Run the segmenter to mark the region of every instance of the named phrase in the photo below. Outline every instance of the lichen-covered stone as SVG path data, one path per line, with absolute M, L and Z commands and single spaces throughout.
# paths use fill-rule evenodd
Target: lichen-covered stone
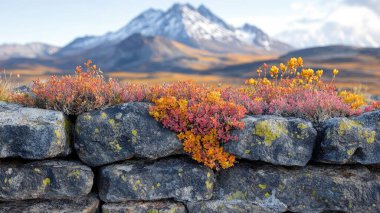
M 225 150 L 239 158 L 251 160 L 258 160 L 271 163 L 276 165 L 299 166 L 305 166 L 312 156 L 313 149 L 315 145 L 317 133 L 310 122 L 297 118 L 287 118 L 275 116 L 260 116 L 256 117 L 248 116 L 243 119 L 245 126 L 243 130 L 235 130 L 234 134 L 238 136 L 238 141 L 230 141 L 223 146 Z
M 8 202 L 0 203 L 0 213 L 46 213 L 50 212 L 61 213 L 94 213 L 98 212 L 99 200 L 95 194 L 91 194 L 91 195 L 83 197 L 78 198 L 74 200 L 61 199 L 53 200 L 34 200 L 22 201 Z
M 180 202 L 166 201 L 127 201 L 129 202 L 121 203 L 107 203 L 103 205 L 102 206 L 102 211 L 108 213 L 132 212 L 135 213 L 187 213 L 185 206 L 181 203 Z
M 215 178 L 212 170 L 189 159 L 183 158 L 177 159 L 171 158 L 169 159 L 162 159 L 154 162 L 146 161 L 132 161 L 121 164 L 112 165 L 101 168 L 99 175 L 98 187 L 101 200 L 108 202 L 121 202 L 133 200 L 149 200 L 168 199 L 172 198 L 181 201 L 209 200 L 212 196 Z
M 163 128 L 161 124 L 153 119 L 149 114 L 149 103 L 128 103 L 116 106 L 100 111 L 96 111 L 80 115 L 77 120 L 76 125 L 76 133 L 75 148 L 81 160 L 87 164 L 93 166 L 98 166 L 127 159 L 134 157 L 138 157 L 151 159 L 155 159 L 178 153 L 182 151 L 182 145 L 177 138 L 175 133 L 167 129 Z
M 67 132 L 69 128 L 68 126 L 69 122 L 62 112 L 32 108 L 23 107 L 19 105 L 0 102 L 0 158 L 15 157 L 20 157 L 26 159 L 42 159 L 68 155 L 71 151 Z
M 283 212 L 287 211 L 296 212 L 314 212 L 333 211 L 356 212 L 380 212 L 380 178 L 379 174 L 372 173 L 366 168 L 362 166 L 312 166 L 293 168 L 289 169 L 267 165 L 257 166 L 254 167 L 247 164 L 240 164 L 230 169 L 222 171 L 217 177 L 217 183 L 215 187 L 215 199 L 231 201 L 239 200 L 255 202 L 260 206 L 268 208 L 274 211 Z
M 323 126 L 323 137 L 322 141 L 317 148 L 315 160 L 320 162 L 324 162 L 338 164 L 352 163 L 369 164 L 376 164 L 380 163 L 380 111 L 371 112 L 365 113 L 357 117 L 347 118 L 333 118 L 326 121 Z
M 208 201 L 204 201 L 192 202 L 186 204 L 189 213 L 222 213 L 226 212 L 231 213 L 272 213 L 276 212 L 272 210 L 258 205 L 253 202 L 236 200 L 232 201 L 220 200 L 212 200 Z
M 51 161 L 42 161 L 25 164 L 15 163 L 0 163 L 0 200 L 6 201 L 13 200 L 40 199 L 72 199 L 89 194 L 92 187 L 94 175 L 90 168 L 78 162 L 62 161 L 53 160 Z

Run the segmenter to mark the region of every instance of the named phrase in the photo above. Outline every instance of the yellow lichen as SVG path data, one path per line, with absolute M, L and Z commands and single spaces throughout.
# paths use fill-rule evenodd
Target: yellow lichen
M 376 132 L 374 131 L 363 131 L 362 135 L 363 137 L 367 142 L 368 143 L 372 144 L 373 142 L 374 144 L 375 140 Z
M 51 179 L 50 178 L 46 178 L 42 181 L 44 182 L 42 183 L 45 188 L 48 184 L 52 183 L 51 182 Z
M 122 150 L 122 148 L 118 142 L 119 141 L 114 140 L 110 142 L 109 143 L 114 151 L 118 152 Z
M 95 134 L 99 134 L 100 132 L 101 131 L 97 128 L 95 128 L 95 132 L 94 130 Z
M 263 190 L 264 189 L 266 189 L 266 184 L 258 184 L 259 188 Z
M 354 154 L 355 150 L 355 148 L 354 148 L 347 150 L 347 154 L 350 156 L 352 156 Z
M 268 192 L 266 192 L 265 195 L 265 197 L 268 197 L 266 198 L 270 197 L 270 193 Z
M 227 201 L 236 200 L 246 200 L 247 198 L 247 192 L 237 191 L 236 192 L 228 196 L 227 197 Z
M 123 182 L 126 182 L 127 180 L 127 179 L 125 175 L 122 175 L 120 176 Z
M 73 177 L 77 179 L 79 179 L 81 174 L 81 171 L 79 170 L 74 170 L 68 174 L 68 177 Z
M 116 124 L 114 119 L 109 119 L 108 122 L 113 128 L 115 125 Z
M 108 117 L 106 113 L 102 112 L 101 111 L 100 117 L 103 119 L 107 119 Z
M 271 146 L 273 141 L 274 141 L 279 138 L 282 134 L 287 134 L 288 132 L 287 130 L 282 123 L 277 122 L 271 123 L 267 120 L 263 120 L 265 121 L 260 121 L 255 124 L 254 133 L 264 139 L 263 140 L 263 141 L 266 146 Z
M 135 137 L 137 137 L 138 133 L 137 130 L 133 129 L 131 132 L 131 134 Z
M 86 114 L 82 117 L 87 121 L 90 121 L 92 118 L 90 114 Z
M 41 170 L 38 168 L 34 168 L 34 172 L 39 173 L 41 173 Z
M 245 149 L 244 154 L 250 154 L 250 150 L 246 150 Z
M 308 128 L 308 125 L 307 125 L 303 123 L 299 123 L 297 126 L 298 129 L 303 130 Z
M 354 128 L 362 128 L 362 126 L 359 122 L 351 120 L 346 119 L 346 120 L 341 121 L 340 120 L 338 129 L 338 133 L 341 137 L 344 134 L 348 131 L 352 130 Z

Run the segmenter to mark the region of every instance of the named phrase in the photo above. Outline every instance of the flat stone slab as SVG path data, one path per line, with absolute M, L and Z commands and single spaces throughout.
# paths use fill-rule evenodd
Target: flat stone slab
M 243 159 L 266 162 L 277 165 L 296 166 L 305 166 L 312 157 L 313 149 L 316 142 L 317 132 L 313 127 L 311 123 L 302 119 L 296 118 L 287 118 L 275 116 L 259 116 L 255 117 L 247 116 L 243 120 L 246 126 L 241 130 L 236 130 L 232 133 L 238 136 L 238 141 L 232 141 L 225 144 L 224 149 L 238 158 Z
M 213 189 L 215 180 L 213 171 L 189 159 L 183 158 L 179 159 L 169 158 L 151 162 L 147 161 L 145 162 L 139 161 L 127 162 L 120 164 L 106 166 L 100 169 L 98 185 L 100 199 L 106 202 L 121 202 L 133 200 L 146 200 L 173 199 L 179 201 L 188 201 L 207 200 L 212 197 Z
M 149 114 L 149 103 L 132 102 L 116 106 L 100 111 L 95 111 L 83 114 L 78 117 L 76 124 L 76 133 L 75 148 L 81 160 L 91 166 L 98 166 L 136 157 L 151 159 L 155 159 L 183 152 L 183 148 L 181 143 L 177 138 L 176 134 L 167 129 L 163 128 L 161 124 L 153 119 Z
M 254 202 L 263 207 L 269 208 L 276 212 L 283 212 L 287 211 L 296 212 L 315 212 L 332 211 L 355 212 L 380 212 L 380 174 L 372 173 L 364 166 L 311 166 L 286 169 L 281 167 L 268 165 L 258 166 L 254 167 L 248 164 L 241 164 L 226 170 L 222 171 L 218 173 L 214 199 L 232 201 L 238 201 L 240 200 Z
M 24 164 L 5 163 L 0 164 L 0 200 L 5 201 L 16 200 L 39 199 L 74 199 L 88 194 L 92 188 L 94 175 L 90 168 L 78 162 L 64 161 L 55 161 L 43 161 Z
M 19 157 L 26 159 L 44 159 L 59 156 L 67 156 L 71 151 L 69 141 L 69 137 L 67 133 L 69 130 L 69 122 L 62 112 L 33 108 L 23 107 L 19 105 L 0 102 L 0 158 Z
M 209 201 L 205 201 L 191 202 L 186 204 L 189 213 L 221 213 L 225 212 L 232 213 L 271 213 L 275 212 L 271 209 L 267 209 L 269 208 L 262 207 L 252 202 L 246 201 L 235 201 L 215 200 L 211 200 Z
M 187 213 L 185 206 L 181 203 L 180 202 L 166 201 L 152 201 L 148 202 L 140 201 L 127 201 L 129 202 L 121 203 L 107 203 L 103 205 L 102 206 L 102 212 L 113 213 L 127 212 L 140 213 Z
M 372 164 L 380 164 L 380 110 L 376 111 L 365 113 L 357 117 L 347 118 L 333 118 L 328 120 L 324 123 L 322 141 L 318 146 L 316 150 L 316 156 L 314 160 L 320 162 L 337 164 L 356 163 L 367 165 Z
M 74 212 L 79 213 L 94 213 L 98 212 L 99 201 L 96 195 L 93 194 L 73 200 L 57 199 L 59 200 L 36 200 L 20 201 L 0 203 L 0 213 L 31 213 L 29 212 L 38 213 L 45 213 L 49 212 L 64 213 Z

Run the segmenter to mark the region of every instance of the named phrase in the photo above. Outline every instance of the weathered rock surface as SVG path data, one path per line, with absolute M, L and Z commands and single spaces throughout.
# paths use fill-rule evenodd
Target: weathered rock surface
M 266 165 L 262 166 L 253 167 L 247 164 L 240 164 L 230 169 L 222 171 L 217 177 L 217 183 L 215 187 L 215 199 L 231 201 L 241 200 L 255 202 L 260 206 L 268 208 L 274 211 L 283 212 L 287 210 L 293 212 L 317 212 L 328 211 L 361 212 L 380 212 L 380 178 L 379 174 L 370 173 L 368 169 L 362 166 L 351 167 L 347 166 L 309 166 L 301 168 L 288 169 Z
M 4 163 L 0 164 L 0 200 L 6 201 L 9 200 L 44 199 L 72 199 L 89 194 L 92 187 L 94 175 L 90 168 L 78 162 L 62 161 L 42 161 L 25 164 Z
M 252 202 L 246 201 L 239 201 L 241 200 L 235 201 L 211 200 L 209 201 L 202 201 L 187 203 L 187 208 L 189 212 L 190 213 L 221 213 L 225 212 L 232 213 L 272 213 L 275 212 L 271 209 L 259 206 L 256 204 Z
M 239 158 L 251 160 L 258 160 L 271 163 L 276 165 L 297 166 L 305 166 L 311 158 L 316 141 L 317 133 L 310 122 L 297 118 L 287 118 L 275 116 L 260 116 L 256 117 L 248 116 L 243 119 L 245 123 L 245 128 L 234 132 L 238 137 L 238 141 L 232 141 L 224 145 L 225 150 Z
M 330 119 L 324 123 L 323 132 L 323 140 L 317 148 L 315 160 L 321 162 L 340 164 L 350 163 L 371 164 L 376 164 L 380 163 L 380 111 L 375 111 L 373 112 L 365 113 L 357 117 L 349 118 L 334 118 Z
M 99 201 L 96 195 L 92 194 L 91 195 L 73 200 L 57 199 L 59 200 L 35 200 L 21 201 L 0 203 L 0 213 L 31 213 L 29 212 L 38 213 L 48 213 L 52 212 L 67 213 L 94 213 L 98 211 Z
M 184 158 L 178 159 L 169 158 L 171 159 L 163 159 L 153 162 L 144 162 L 140 161 L 126 162 L 122 164 L 112 165 L 101 168 L 99 176 L 98 186 L 100 199 L 106 202 L 120 202 L 132 200 L 149 200 L 168 199 L 172 198 L 181 201 L 188 201 L 207 200 L 212 197 L 214 183 L 215 181 L 213 171 L 189 159 Z
M 15 157 L 19 157 L 27 159 L 42 159 L 68 155 L 71 151 L 69 141 L 69 137 L 67 134 L 69 122 L 63 113 L 55 111 L 23 107 L 19 105 L 0 102 L 0 158 Z
M 111 203 L 102 205 L 102 212 L 113 213 L 127 212 L 140 213 L 187 213 L 185 206 L 181 203 L 180 202 L 166 201 L 153 201 L 149 202 L 137 201 L 127 201 L 129 202 L 121 203 Z
M 98 166 L 131 158 L 135 156 L 150 159 L 155 159 L 178 153 L 182 151 L 182 145 L 177 138 L 175 133 L 163 127 L 149 115 L 149 104 L 145 103 L 139 103 L 135 102 L 112 107 L 101 111 L 96 111 L 83 114 L 78 117 L 76 125 L 76 135 L 75 148 L 81 160 L 91 166 Z

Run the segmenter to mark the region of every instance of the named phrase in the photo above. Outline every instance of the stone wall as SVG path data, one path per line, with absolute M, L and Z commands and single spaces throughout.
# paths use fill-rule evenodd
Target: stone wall
M 220 171 L 214 171 L 194 161 L 184 153 L 175 133 L 165 129 L 148 115 L 149 103 L 130 103 L 84 114 L 71 119 L 60 112 L 22 107 L 17 105 L 0 102 L 0 212 L 197 212 L 380 212 L 380 118 L 380 111 L 370 112 L 354 118 L 333 118 L 320 125 L 317 129 L 309 122 L 301 119 L 272 116 L 248 116 L 244 118 L 245 128 L 232 133 L 239 136 L 239 140 L 225 144 L 224 149 L 236 156 L 239 162 L 232 168 Z

